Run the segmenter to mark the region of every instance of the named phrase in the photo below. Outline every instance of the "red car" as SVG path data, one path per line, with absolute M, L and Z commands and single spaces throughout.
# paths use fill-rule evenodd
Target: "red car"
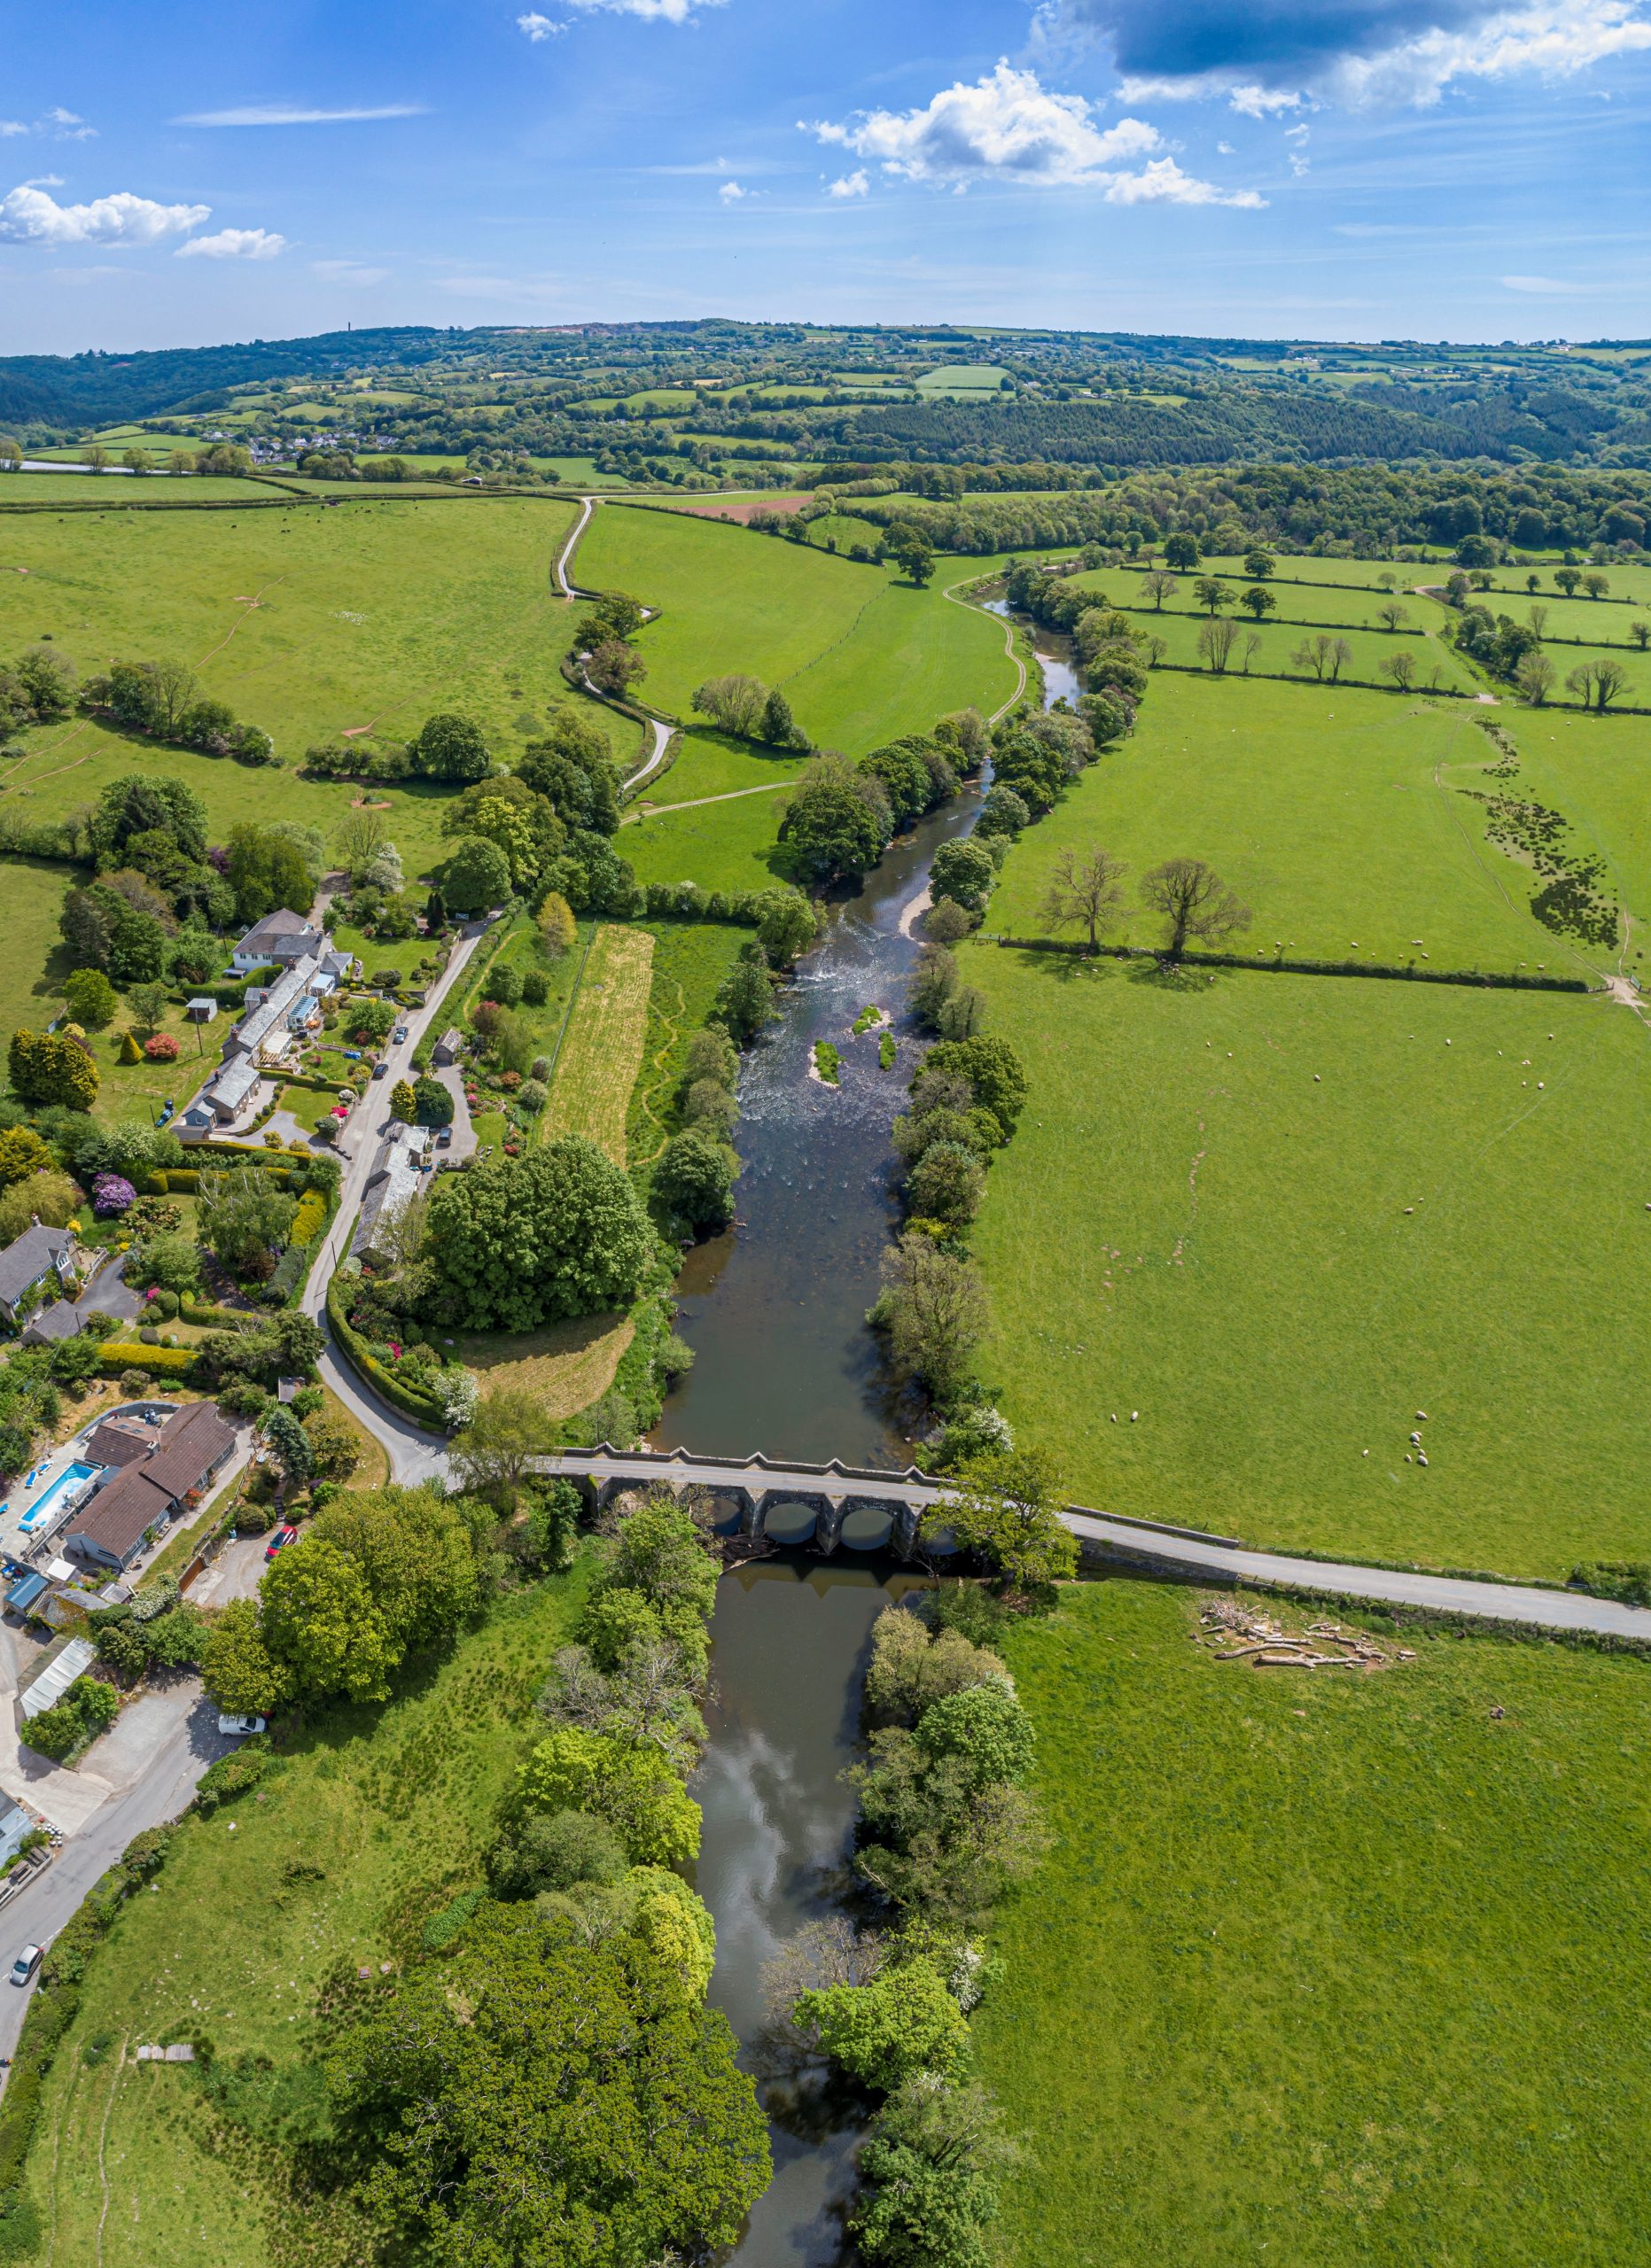
M 265 1557 L 267 1562 L 272 1560 L 282 1549 L 297 1538 L 299 1531 L 293 1525 L 283 1523 L 274 1533 L 266 1550 Z

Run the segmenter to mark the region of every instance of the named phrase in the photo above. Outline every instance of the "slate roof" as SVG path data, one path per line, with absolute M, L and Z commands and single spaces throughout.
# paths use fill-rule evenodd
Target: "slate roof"
M 168 1418 L 161 1428 L 155 1453 L 142 1469 L 147 1479 L 175 1500 L 201 1484 L 212 1468 L 235 1446 L 235 1434 L 207 1402 L 189 1402 Z
M 168 1515 L 173 1500 L 172 1495 L 149 1479 L 149 1466 L 128 1466 L 97 1491 L 70 1521 L 67 1540 L 84 1538 L 122 1562 L 148 1528 Z
M 88 1438 L 79 1453 L 87 1463 L 105 1466 L 121 1467 L 145 1460 L 160 1440 L 160 1429 L 130 1418 L 104 1420 Z
M 33 1225 L 0 1252 L 0 1301 L 14 1305 L 72 1245 L 72 1237 L 66 1230 Z

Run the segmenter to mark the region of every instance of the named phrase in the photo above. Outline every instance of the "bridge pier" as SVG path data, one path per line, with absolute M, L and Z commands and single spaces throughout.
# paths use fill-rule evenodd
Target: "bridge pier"
M 909 1503 L 901 1503 L 895 1511 L 891 1541 L 893 1550 L 899 1557 L 909 1560 L 914 1555 L 921 1517 L 921 1509 Z

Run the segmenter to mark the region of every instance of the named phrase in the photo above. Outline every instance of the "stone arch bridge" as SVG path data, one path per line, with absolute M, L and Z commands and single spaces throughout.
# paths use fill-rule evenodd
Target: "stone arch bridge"
M 604 1443 L 594 1449 L 568 1449 L 533 1462 L 534 1469 L 570 1479 L 600 1506 L 619 1491 L 646 1486 L 706 1489 L 727 1503 L 723 1530 L 790 1544 L 813 1542 L 821 1551 L 889 1550 L 910 1557 L 923 1514 L 947 1502 L 947 1485 L 912 1467 L 892 1470 L 749 1456 L 721 1457 L 681 1451 L 618 1450 Z M 1445 1576 L 1420 1569 L 1382 1568 L 1253 1550 L 1232 1537 L 1072 1505 L 1062 1514 L 1086 1557 L 1168 1571 L 1219 1585 L 1241 1582 L 1564 1632 L 1589 1632 L 1651 1650 L 1651 1611 L 1566 1589 Z

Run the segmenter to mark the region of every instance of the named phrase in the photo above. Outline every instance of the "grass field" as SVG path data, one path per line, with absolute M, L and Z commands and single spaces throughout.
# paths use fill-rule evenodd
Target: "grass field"
M 1311 664 L 1297 664 L 1293 658 L 1297 649 L 1320 633 L 1338 637 L 1351 649 L 1344 675 L 1380 687 L 1382 663 L 1396 652 L 1406 652 L 1414 665 L 1418 685 L 1428 687 L 1434 680 L 1445 688 L 1476 690 L 1479 684 L 1460 656 L 1435 635 L 1395 636 L 1376 628 L 1349 627 L 1322 632 L 1289 624 L 1268 623 L 1258 627 L 1245 617 L 1234 622 L 1238 634 L 1228 665 L 1228 674 L 1242 673 L 1247 639 L 1253 634 L 1259 642 L 1250 664 L 1255 672 L 1298 676 L 1311 683 Z M 1162 611 L 1132 611 L 1130 618 L 1138 633 L 1163 638 L 1170 662 L 1182 667 L 1206 668 L 1197 643 L 1206 617 L 1200 613 L 1166 608 Z M 1431 604 L 1416 600 L 1412 607 Z
M 689 880 L 706 889 L 738 891 L 770 887 L 783 878 L 776 839 L 783 795 L 765 792 L 739 794 L 730 799 L 671 810 L 663 808 L 620 834 L 619 847 L 642 882 L 678 882 Z
M 597 929 L 584 967 L 540 1123 L 544 1137 L 579 1133 L 595 1143 L 621 1167 L 627 1162 L 626 1129 L 632 1091 L 642 1067 L 654 940 L 648 930 L 605 924 Z
M 1236 946 L 1427 967 L 1528 970 L 1586 975 L 1616 959 L 1554 933 L 1529 912 L 1539 878 L 1484 839 L 1484 810 L 1469 794 L 1530 789 L 1488 777 L 1499 752 L 1474 719 L 1490 716 L 1535 761 L 1529 785 L 1570 821 L 1579 843 L 1609 852 L 1614 882 L 1636 918 L 1651 912 L 1651 866 L 1638 786 L 1647 765 L 1632 721 L 1592 720 L 1360 691 L 1159 672 L 1152 680 L 1135 733 L 1084 774 L 1053 815 L 1022 838 L 988 913 L 988 929 L 1023 936 L 1047 931 L 1040 905 L 1056 856 L 1098 842 L 1130 861 L 1134 875 L 1171 855 L 1206 858 L 1250 907 L 1255 919 Z M 1161 928 L 1139 915 L 1119 935 L 1156 944 Z M 1549 750 L 1590 792 L 1543 766 Z
M 557 1421 L 572 1417 L 601 1396 L 611 1384 L 619 1363 L 634 1338 L 635 1324 L 629 1316 L 602 1315 L 565 1320 L 533 1332 L 469 1334 L 460 1338 L 460 1356 L 478 1373 L 484 1399 L 500 1393 L 530 1393 Z
M 268 1785 L 268 1799 L 184 1823 L 155 1894 L 129 1900 L 95 1965 L 82 2009 L 52 2070 L 28 2183 L 51 2233 L 55 2260 L 134 2268 L 266 2268 L 272 2257 L 360 2258 L 313 2202 L 284 2190 L 278 2155 L 222 2133 L 189 2070 L 122 2062 L 113 2047 L 209 2032 L 222 2058 L 253 2050 L 301 2064 L 315 2040 L 316 1994 L 330 1974 L 402 1956 L 416 1945 L 424 1918 L 479 1877 L 486 1826 L 534 1725 L 532 1700 L 578 1610 L 588 1578 L 587 1564 L 498 1604 L 483 1627 L 408 1670 L 386 1707 L 329 1710 L 288 1735 L 291 1765 Z M 87 2044 L 107 2035 L 109 2047 L 96 2062 L 84 2059 Z
M 296 764 L 312 742 L 364 726 L 404 738 L 436 707 L 458 706 L 475 715 L 502 750 L 541 725 L 547 704 L 566 695 L 557 668 L 569 610 L 549 589 L 550 557 L 572 521 L 566 502 L 461 499 L 409 503 L 353 500 L 347 509 L 247 513 L 115 513 L 21 518 L 8 524 L 0 550 L 0 655 L 47 634 L 84 670 L 105 666 L 109 655 L 183 660 L 207 690 L 272 734 L 281 757 Z M 36 734 L 29 759 L 8 768 L 8 780 L 48 768 L 70 727 Z
M 66 502 L 102 510 L 123 511 L 147 507 L 186 508 L 226 501 L 278 502 L 280 491 L 261 481 L 233 476 L 193 475 L 175 479 L 161 473 L 141 479 L 127 474 L 52 473 L 24 472 L 0 479 L 0 508 Z M 13 548 L 8 540 L 0 548 L 9 552 Z
M 1040 1734 L 1038 1780 L 1058 1845 L 993 1934 L 1006 1969 L 975 2020 L 979 2070 L 1035 2154 L 1009 2189 L 993 2252 L 1018 2268 L 1179 2268 L 1219 2259 L 1316 2268 L 1504 2268 L 1641 2258 L 1651 2245 L 1651 2218 L 1637 2170 L 1651 2097 L 1640 1947 L 1650 1931 L 1646 1665 L 1551 1648 L 1421 1641 L 1415 1660 L 1351 1677 L 1216 1665 L 1198 1644 L 1192 1594 L 1118 1581 L 1065 1594 L 1059 1617 L 1012 1631 L 1008 1659 Z
M 916 590 L 876 570 L 689 514 L 604 509 L 580 546 L 579 573 L 590 586 L 626 588 L 662 611 L 635 641 L 650 671 L 641 695 L 686 718 L 694 688 L 709 677 L 737 670 L 783 686 L 802 726 L 815 742 L 856 755 L 899 733 L 929 728 L 939 714 L 971 702 L 990 710 L 1013 691 L 1014 677 L 995 622 L 949 602 L 939 589 Z
M 667 770 L 650 780 L 648 789 L 627 808 L 626 825 L 637 823 L 635 816 L 700 799 L 785 784 L 797 776 L 804 759 L 795 753 L 759 749 L 712 731 L 690 731 L 681 734 L 677 752 Z
M 632 1094 L 629 1124 L 629 1147 L 633 1164 L 650 1164 L 676 1123 L 674 1108 L 689 1039 L 705 1023 L 718 989 L 748 939 L 749 933 L 727 924 L 666 921 L 651 923 L 654 944 L 642 1066 Z
M 1151 965 L 1088 964 L 981 947 L 968 949 L 966 974 L 987 993 L 990 1025 L 1023 1052 L 1032 1092 L 1016 1141 L 995 1162 L 975 1240 L 994 1308 L 985 1370 L 1018 1431 L 1053 1451 L 1079 1501 L 1236 1534 L 1250 1542 L 1563 1579 L 1577 1558 L 1651 1557 L 1642 1476 L 1651 1449 L 1651 1411 L 1631 1385 L 1651 1355 L 1645 1306 L 1603 1290 L 1637 1278 L 1651 1230 L 1638 1131 L 1651 1104 L 1651 1039 L 1634 1012 L 1601 1000 L 1239 972 L 1161 980 Z M 1426 1469 L 1406 1461 L 1419 1410 L 1428 1411 Z

